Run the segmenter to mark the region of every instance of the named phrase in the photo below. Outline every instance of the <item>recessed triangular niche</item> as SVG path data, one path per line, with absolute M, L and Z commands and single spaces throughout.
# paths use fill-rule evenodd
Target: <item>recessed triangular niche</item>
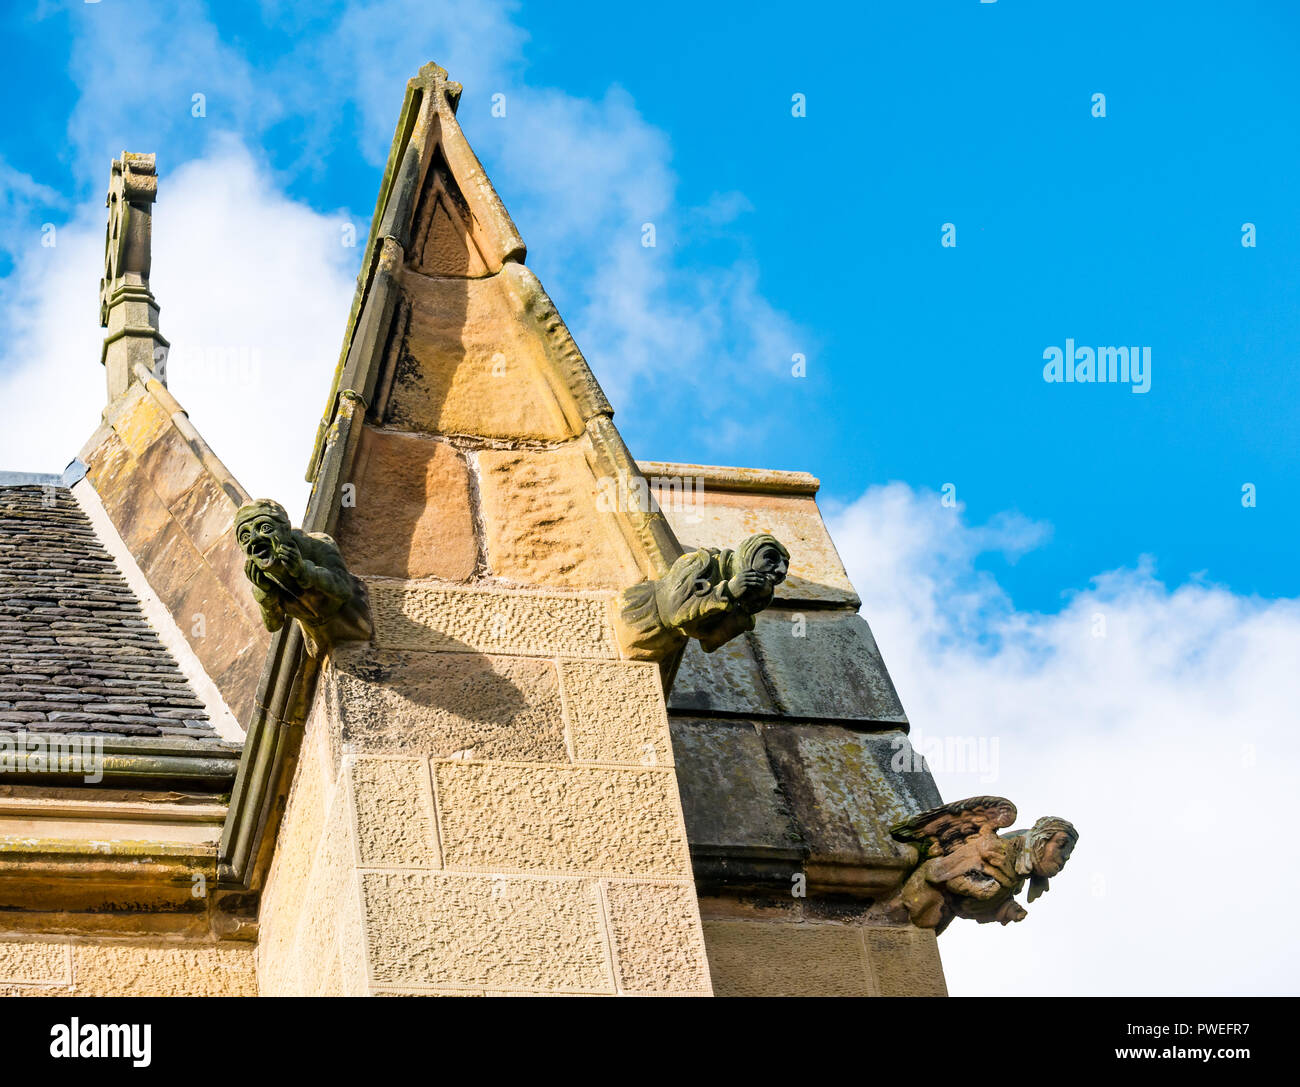
M 473 215 L 450 170 L 440 146 L 435 146 L 424 180 L 412 227 L 409 266 L 425 275 L 463 277 L 480 277 L 493 272 L 473 236 Z

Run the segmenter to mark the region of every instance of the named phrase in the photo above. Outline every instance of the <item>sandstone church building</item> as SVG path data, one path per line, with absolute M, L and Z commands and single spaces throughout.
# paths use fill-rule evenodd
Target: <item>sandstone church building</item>
M 999 839 L 1016 812 L 998 797 L 943 806 L 924 762 L 909 757 L 906 716 L 815 502 L 818 480 L 800 472 L 638 462 L 622 442 L 611 407 L 525 256 L 525 246 L 455 119 L 460 87 L 430 63 L 406 87 L 337 367 L 313 393 L 327 402 L 308 470 L 312 494 L 300 527 L 242 489 L 166 388 L 166 342 L 149 280 L 155 158 L 126 152 L 112 165 L 101 311 L 108 402 L 89 439 L 63 476 L 0 476 L 0 991 L 6 994 L 341 995 L 428 994 L 943 995 L 936 935 L 953 916 L 1017 921 L 1008 890 L 1055 873 L 1044 852 L 1074 844 L 1063 820 Z M 1004 875 L 981 876 L 959 852 L 978 837 L 982 857 L 1005 847 Z M 979 917 L 976 898 L 1003 912 Z

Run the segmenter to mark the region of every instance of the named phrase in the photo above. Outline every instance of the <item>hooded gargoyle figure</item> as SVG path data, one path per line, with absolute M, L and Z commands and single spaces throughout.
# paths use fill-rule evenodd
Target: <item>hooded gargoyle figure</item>
M 293 528 L 284 508 L 272 500 L 258 499 L 239 508 L 234 523 L 237 540 L 246 557 L 244 569 L 268 630 L 279 631 L 287 616 L 297 620 L 303 628 L 311 656 L 318 655 L 320 643 L 354 639 L 368 639 L 372 632 L 364 584 L 347 570 L 335 540 L 323 533 L 308 534 Z
M 619 631 L 625 653 L 636 659 L 662 659 L 681 647 L 689 637 L 697 639 L 708 653 L 755 626 L 754 616 L 771 604 L 776 586 L 783 582 L 789 569 L 789 552 L 773 535 L 762 533 L 747 538 L 738 549 L 699 548 L 678 558 L 663 579 L 641 582 L 623 591 L 619 604 Z

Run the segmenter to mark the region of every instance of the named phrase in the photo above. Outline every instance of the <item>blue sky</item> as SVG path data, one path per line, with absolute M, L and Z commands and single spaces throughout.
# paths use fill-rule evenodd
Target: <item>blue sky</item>
M 1165 872 L 1231 853 L 1244 871 L 1274 863 L 1271 843 L 1235 832 L 1239 813 L 1262 815 L 1294 791 L 1300 638 L 1296 427 L 1299 291 L 1300 15 L 1287 3 L 1150 5 L 957 0 L 916 4 L 553 4 L 395 0 L 301 4 L 107 1 L 8 7 L 1 16 L 11 86 L 24 89 L 0 148 L 0 403 L 58 405 L 58 411 L 6 411 L 0 469 L 59 471 L 93 429 L 103 399 L 96 306 L 109 160 L 123 149 L 159 153 L 154 276 L 174 393 L 245 485 L 294 504 L 341 340 L 360 248 L 341 246 L 342 226 L 367 227 L 406 79 L 432 58 L 466 86 L 458 117 L 529 244 L 529 257 L 610 396 L 628 445 L 640 458 L 805 469 L 823 479 L 821 501 L 917 733 L 1001 741 L 995 774 L 932 762 L 945 797 L 1004 792 L 1031 818 L 1048 811 L 1075 819 L 1083 834 L 1066 878 L 1012 931 L 954 925 L 943 941 L 954 992 L 1294 992 L 1300 949 L 1254 936 L 1275 930 L 1267 902 L 1220 895 L 1170 917 L 1166 889 L 1132 836 L 1177 821 L 1162 843 Z M 1151 347 L 1152 388 L 1043 382 L 1043 352 L 1066 342 Z M 1300 894 L 1300 874 L 1279 874 L 1278 898 Z M 57 247 L 40 246 L 43 223 L 56 226 Z M 1205 795 L 1232 818 L 1205 819 Z M 791 95 L 806 95 L 806 117 L 791 116 Z M 1241 246 L 1243 223 L 1255 223 L 1257 246 Z M 656 247 L 641 246 L 644 223 L 656 224 Z M 943 224 L 955 225 L 957 246 L 940 246 Z
M 1300 234 L 1293 180 L 1297 172 L 1297 15 L 1285 5 L 1182 4 L 1178 19 L 1123 3 L 831 5 L 795 15 L 787 4 L 676 5 L 619 14 L 600 4 L 525 5 L 510 16 L 513 37 L 487 83 L 455 70 L 436 11 L 394 45 L 391 65 L 364 75 L 375 83 L 373 118 L 345 92 L 313 104 L 309 53 L 342 17 L 340 5 L 311 5 L 311 18 L 275 5 L 221 4 L 208 11 L 221 46 L 151 92 L 151 66 L 132 71 L 135 89 L 99 85 L 87 96 L 77 76 L 117 3 L 53 5 L 44 19 L 11 7 L 3 19 L 27 120 L 0 135 L 0 157 L 59 195 L 27 216 L 54 222 L 103 188 L 106 159 L 123 145 L 157 147 L 164 172 L 208 148 L 215 132 L 238 132 L 258 148 L 289 197 L 367 222 L 404 78 L 434 55 L 467 84 L 460 119 L 532 246 L 530 261 L 561 305 L 602 381 L 638 397 L 616 402 L 625 434 L 640 456 L 809 469 L 823 478 L 823 499 L 849 501 L 870 483 L 900 480 L 935 489 L 948 482 L 975 519 L 1012 509 L 1052 527 L 1052 539 L 1010 565 L 988 559 L 1019 604 L 1048 610 L 1097 571 L 1152 555 L 1165 579 L 1204 577 L 1250 594 L 1295 595 L 1300 574 L 1293 557 L 1300 512 L 1290 493 L 1300 451 L 1294 436 Z M 741 268 L 779 319 L 749 344 L 770 354 L 674 374 L 670 387 L 619 379 L 620 359 L 592 350 L 600 335 L 584 337 L 588 284 L 569 270 L 583 254 L 547 244 L 545 200 L 519 180 L 509 152 L 544 93 L 549 87 L 586 102 L 621 96 L 660 143 L 671 199 L 615 208 L 601 243 L 664 266 L 663 296 L 689 306 L 699 291 L 725 293 Z M 1150 345 L 1153 389 L 1145 397 L 1113 385 L 1046 385 L 1041 352 L 1069 337 L 1084 345 Z M 691 427 L 692 380 L 730 407 Z M 330 53 L 335 89 L 357 82 L 345 43 Z M 190 89 L 207 92 L 207 120 L 191 118 Z M 639 225 L 656 219 L 658 248 L 641 249 Z M 510 93 L 506 119 L 490 116 L 491 94 Z M 1242 222 L 1256 223 L 1258 247 L 1241 246 Z M 807 377 L 789 376 L 794 351 L 807 355 Z M 807 117 L 791 117 L 791 94 L 807 95 Z M 1240 487 L 1254 482 L 1259 505 L 1243 509 Z M 940 247 L 942 223 L 956 226 L 957 247 Z M 1095 92 L 1106 94 L 1106 118 L 1090 115 Z M 182 4 L 176 29 L 194 34 Z

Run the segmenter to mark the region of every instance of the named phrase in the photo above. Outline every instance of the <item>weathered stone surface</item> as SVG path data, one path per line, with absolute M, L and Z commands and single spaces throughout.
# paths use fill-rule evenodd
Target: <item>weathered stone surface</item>
M 747 636 L 732 640 L 711 653 L 705 653 L 696 641 L 688 643 L 670 693 L 669 706 L 674 711 L 707 711 L 737 713 L 775 714 L 776 708 L 767 691 L 764 679 Z
M 136 942 L 89 942 L 78 940 L 71 944 L 74 989 L 78 996 L 257 996 L 253 945 L 236 941 L 213 944 L 152 944 Z
M 608 593 L 567 594 L 489 589 L 460 589 L 415 582 L 389 582 L 369 581 L 371 608 L 375 623 L 375 645 L 385 648 L 451 652 L 467 651 L 581 658 L 616 658 L 617 652 L 608 623 Z
M 604 884 L 620 990 L 625 992 L 668 993 L 708 995 L 711 989 L 695 891 L 691 883 L 612 882 Z
M 862 929 L 868 952 L 868 959 L 878 994 L 884 996 L 947 996 L 947 991 L 934 932 L 912 928 L 867 927 Z
M 144 574 L 159 597 L 170 607 L 175 607 L 184 586 L 195 573 L 206 567 L 202 557 L 189 538 L 187 531 L 168 514 L 155 535 L 143 544 L 138 553 L 133 553 Z
M 71 953 L 67 941 L 58 939 L 42 941 L 0 938 L 0 984 L 66 985 L 71 983 Z
M 651 663 L 580 661 L 561 661 L 560 666 L 568 724 L 575 761 L 654 765 L 672 765 L 672 746 L 668 733 L 658 668 Z
M 353 824 L 360 865 L 366 867 L 436 868 L 440 866 L 428 765 L 427 760 L 367 757 L 352 759 L 348 770 L 353 796 Z
M 185 635 L 208 674 L 216 680 L 253 644 L 259 644 L 264 658 L 267 635 L 264 630 L 252 625 L 210 567 L 200 561 L 189 567 L 190 577 L 178 586 L 169 579 L 158 582 L 155 589 L 171 614 L 177 626 Z M 241 692 L 232 690 L 229 694 L 223 692 L 229 705 L 238 702 Z M 182 573 L 184 568 L 178 567 L 176 573 Z
M 684 548 L 735 546 L 736 541 L 761 531 L 776 536 L 791 552 L 789 576 L 776 592 L 777 600 L 844 603 L 856 608 L 860 602 L 840 560 L 814 499 L 809 496 L 711 490 L 706 484 L 686 502 L 666 504 L 664 512 Z
M 499 275 L 482 279 L 432 278 L 408 272 L 402 279 L 402 289 L 409 307 L 409 318 L 386 411 L 386 422 L 402 429 L 436 434 L 560 440 L 575 435 L 543 374 L 544 348 L 536 330 L 517 318 Z
M 335 686 L 342 742 L 350 752 L 417 753 L 436 756 L 547 762 L 567 762 L 562 703 L 554 661 L 457 653 L 414 653 L 352 648 L 335 652 L 330 682 Z
M 448 444 L 420 436 L 379 431 L 367 426 L 363 431 L 355 482 L 355 505 L 341 510 L 337 540 L 350 568 L 355 574 L 405 578 L 436 577 L 453 581 L 467 580 L 474 572 L 478 548 L 471 509 L 469 474 L 463 455 Z
M 555 587 L 620 589 L 640 579 L 641 573 L 614 519 L 616 514 L 599 509 L 595 476 L 584 455 L 583 444 L 577 442 L 548 450 L 483 451 L 478 455 L 481 501 L 487 541 L 488 567 L 493 574 L 520 583 Z
M 142 458 L 151 444 L 171 428 L 172 424 L 169 416 L 143 386 L 137 385 L 119 405 L 110 422 L 113 428 L 136 459 Z
M 161 429 L 139 457 L 138 471 L 148 482 L 165 506 L 171 508 L 178 505 L 182 496 L 203 477 L 203 466 L 175 427 L 169 425 Z
M 354 845 L 347 798 L 336 788 L 302 899 L 297 908 L 297 930 L 294 948 L 297 987 L 290 995 L 327 996 L 345 993 L 343 958 L 346 949 L 362 939 L 357 902 L 358 892 Z
M 867 624 L 861 617 L 837 612 L 824 613 L 773 608 L 759 616 L 753 635 L 761 665 L 784 713 L 791 717 L 857 719 L 883 723 L 906 724 L 906 716 Z
M 137 470 L 138 462 L 130 458 L 113 462 L 121 468 L 123 474 L 101 491 L 99 479 L 93 480 L 105 508 L 136 561 L 147 574 L 146 557 L 163 551 L 177 532 L 170 512 L 149 486 L 141 484 Z
M 266 637 L 260 609 L 253 597 L 250 586 L 244 573 L 245 555 L 236 542 L 232 531 L 223 535 L 205 551 L 204 558 L 218 583 L 225 589 L 247 623 L 256 632 L 259 640 Z
M 614 992 L 614 987 L 604 941 L 596 886 L 575 879 L 494 878 L 425 872 L 367 871 L 361 877 L 371 975 L 376 985 L 414 989 L 435 988 L 484 990 Z
M 869 996 L 876 995 L 859 927 L 841 925 L 796 925 L 780 922 L 704 920 L 703 928 L 714 992 L 716 996 Z
M 693 852 L 727 854 L 756 851 L 776 862 L 785 861 L 784 870 L 797 872 L 803 843 L 794 824 L 770 764 L 761 736 L 751 721 L 676 718 L 672 722 L 672 735 L 688 838 Z
M 454 180 L 443 174 L 444 185 L 423 193 L 411 231 L 412 243 L 411 262 L 427 275 L 476 277 L 487 274 L 488 268 L 464 220 L 446 192 L 445 184 L 455 185 Z
M 865 734 L 834 726 L 772 723 L 763 726 L 766 744 L 779 781 L 801 833 L 811 849 L 811 861 L 847 865 L 903 864 L 910 851 L 890 837 L 890 828 L 910 816 L 939 803 L 937 791 L 928 773 L 892 769 L 893 760 L 911 767 L 911 753 L 903 733 Z
M 683 825 L 672 770 L 537 766 L 434 760 L 433 769 L 444 862 L 450 868 L 654 876 L 686 876 L 690 871 Z
M 323 752 L 328 724 L 324 700 L 319 695 L 309 718 L 274 857 L 260 905 L 257 956 L 259 990 L 265 995 L 288 995 L 298 993 L 297 937 L 300 912 L 324 828 L 326 813 L 335 787 L 325 775 L 326 759 Z
M 214 682 L 237 721 L 246 728 L 249 722 L 261 674 L 265 663 L 266 653 L 265 636 L 259 632 L 258 637 L 252 637 L 242 652 L 227 669 L 216 677 Z
M 170 507 L 176 520 L 187 527 L 191 540 L 199 551 L 206 553 L 219 541 L 229 540 L 233 543 L 233 517 L 236 505 L 212 476 L 196 470 L 194 482 L 171 503 Z M 234 579 L 229 579 L 224 583 L 231 588 L 239 583 Z M 191 462 L 196 466 L 200 463 L 195 459 Z

